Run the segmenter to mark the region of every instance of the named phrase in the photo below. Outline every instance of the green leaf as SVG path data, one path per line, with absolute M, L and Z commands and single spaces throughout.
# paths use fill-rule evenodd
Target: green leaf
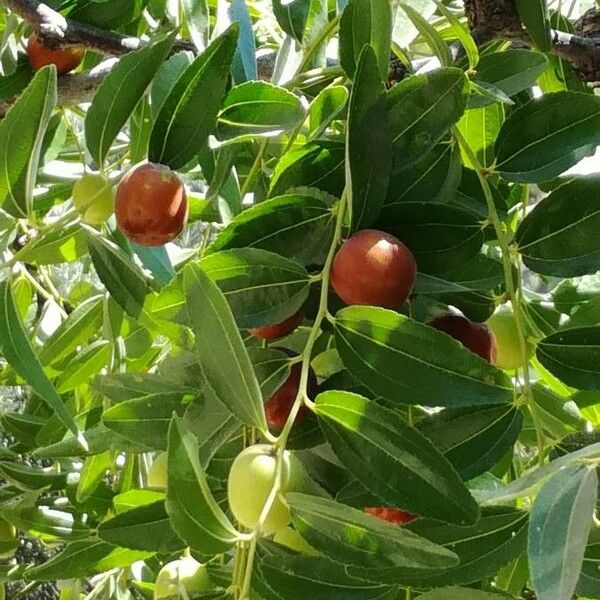
M 518 10 L 521 19 L 528 33 L 534 41 L 538 48 L 543 51 L 549 51 L 551 47 L 550 21 L 547 0 L 516 0 L 515 4 Z
M 220 112 L 218 116 L 216 134 L 220 140 L 229 140 L 243 136 L 276 135 L 292 129 L 304 118 L 305 111 L 300 100 L 297 96 L 285 89 L 262 81 L 249 81 L 231 89 L 225 98 Z
M 58 473 L 55 471 L 47 471 L 34 467 L 23 464 L 0 461 L 0 472 L 4 477 L 12 482 L 19 488 L 29 490 L 40 490 L 53 491 L 64 490 L 68 484 L 78 476 L 70 477 L 68 473 Z
M 576 277 L 586 274 L 592 274 L 600 269 L 600 176 L 592 175 L 586 177 L 574 178 L 558 188 L 540 202 L 526 217 L 519 226 L 515 239 L 526 266 L 536 272 L 557 277 Z
M 98 536 L 104 541 L 127 548 L 138 550 L 144 550 L 162 553 L 171 553 L 183 548 L 184 544 L 177 536 L 172 529 L 169 517 L 166 512 L 164 500 L 160 500 L 143 506 L 133 508 L 117 515 L 101 523 L 98 529 Z
M 90 228 L 86 228 L 89 250 L 93 265 L 100 279 L 113 298 L 127 314 L 135 318 L 141 314 L 145 297 L 150 292 L 148 280 L 142 271 L 125 252 L 112 242 Z
M 210 14 L 207 0 L 181 0 L 181 5 L 185 19 L 185 22 L 191 38 L 194 44 L 199 51 L 204 50 L 208 44 L 210 28 Z
M 18 218 L 26 217 L 31 213 L 33 202 L 33 195 L 44 135 L 57 100 L 56 83 L 56 68 L 49 66 L 38 71 L 27 87 L 8 111 L 0 123 L 0 161 L 2 165 L 0 181 L 0 208 Z
M 102 420 L 105 426 L 135 443 L 158 449 L 166 449 L 166 441 L 170 420 L 174 412 L 179 415 L 183 415 L 185 408 L 181 398 L 168 400 L 159 395 L 123 401 L 106 410 L 103 415 Z
M 74 390 L 78 386 L 88 382 L 93 376 L 98 374 L 109 362 L 113 347 L 112 343 L 105 340 L 98 340 L 80 352 L 68 365 L 56 380 L 55 384 L 58 392 L 62 394 L 66 392 Z
M 392 36 L 393 41 L 399 48 L 407 48 L 417 36 L 419 32 L 403 9 L 398 7 L 395 12 L 394 25 Z M 409 5 L 416 10 L 425 18 L 429 18 L 436 12 L 436 5 L 430 0 L 403 0 L 403 4 Z
M 197 437 L 199 448 L 199 457 L 200 465 L 203 469 L 207 468 L 210 462 L 220 448 L 233 437 L 242 425 L 208 388 L 205 392 L 203 402 L 190 404 L 185 412 L 183 419 L 186 426 Z
M 21 60 L 17 62 L 15 71 L 9 75 L 0 76 L 0 100 L 3 101 L 9 100 L 19 95 L 27 86 L 31 81 L 35 74 L 30 67 L 28 60 Z
M 420 600 L 507 600 L 506 596 L 490 592 L 468 588 L 454 587 L 433 590 L 420 596 L 419 595 Z
M 68 429 L 76 435 L 81 435 L 73 419 L 64 402 L 44 372 L 43 368 L 30 343 L 22 321 L 15 306 L 10 283 L 9 281 L 2 281 L 0 285 L 0 345 L 4 357 L 18 375 L 22 377 L 56 414 Z
M 431 442 L 408 424 L 396 413 L 380 406 L 357 394 L 338 391 L 329 391 L 320 394 L 316 401 L 316 412 L 327 439 L 340 460 L 359 481 L 387 504 L 400 507 L 418 514 L 458 523 L 474 523 L 479 515 L 478 507 L 455 470 Z M 374 463 L 378 465 L 377 469 L 371 468 Z
M 571 600 L 580 576 L 586 544 L 593 521 L 598 489 L 598 478 L 595 466 L 572 465 L 559 472 L 550 479 L 539 492 L 532 507 L 529 534 L 529 545 L 528 549 L 531 578 L 539 600 Z
M 452 67 L 446 67 L 428 74 L 412 76 L 392 87 L 387 93 L 388 115 L 396 163 L 408 163 L 415 162 L 434 147 L 460 118 L 465 110 L 468 92 L 468 82 L 462 70 Z
M 233 315 L 225 297 L 198 265 L 191 263 L 184 268 L 183 280 L 188 314 L 196 337 L 196 351 L 205 381 L 212 389 L 220 401 L 242 422 L 257 427 L 263 431 L 267 429 L 260 389 L 239 332 L 234 321 Z
M 600 529 L 594 527 L 591 532 L 588 540 L 585 554 L 581 573 L 579 581 L 577 585 L 577 593 L 583 596 L 592 598 L 598 596 L 600 592 L 600 571 L 598 568 L 598 561 L 600 557 Z
M 142 263 L 152 274 L 156 282 L 162 285 L 167 285 L 175 277 L 175 272 L 167 251 L 164 246 L 153 247 L 141 246 L 131 241 L 131 246 L 135 253 L 139 258 Z
M 486 292 L 499 288 L 504 282 L 503 266 L 499 261 L 480 254 L 471 260 L 457 268 L 445 272 L 437 276 L 432 274 L 418 273 L 414 288 L 412 293 L 428 295 L 471 292 L 476 291 Z
M 171 402 L 181 402 L 185 400 L 191 400 L 198 396 L 199 390 L 184 382 L 172 381 L 160 375 L 145 373 L 124 373 L 104 376 L 95 379 L 92 384 L 103 397 L 114 403 L 119 403 L 129 400 L 145 400 Z
M 87 253 L 87 247 L 85 235 L 78 222 L 64 227 L 50 230 L 28 242 L 15 256 L 15 260 L 37 265 L 46 265 L 73 262 Z
M 104 424 L 100 423 L 89 428 L 81 434 L 88 447 L 86 451 L 83 451 L 77 438 L 73 436 L 68 436 L 58 442 L 35 450 L 35 455 L 40 458 L 58 458 L 87 456 L 100 454 L 108 450 L 119 451 L 125 451 L 133 453 L 149 452 L 152 448 L 138 443 L 132 442 L 108 428 Z
M 600 98 L 590 94 L 574 92 L 557 92 L 529 102 L 513 112 L 504 124 L 497 139 L 495 148 L 497 160 L 496 169 L 506 181 L 536 183 L 552 179 L 571 167 L 586 156 L 593 154 L 600 141 Z
M 311 103 L 309 109 L 309 121 L 310 139 L 314 140 L 322 135 L 327 129 L 333 120 L 335 120 L 346 107 L 349 97 L 349 93 L 346 87 L 338 85 L 332 85 L 322 90 Z
M 404 584 L 420 588 L 428 588 L 449 585 L 459 585 L 473 583 L 495 575 L 499 569 L 521 555 L 526 550 L 528 526 L 528 516 L 527 512 L 508 507 L 484 510 L 480 519 L 475 525 L 463 526 L 449 524 L 429 519 L 419 519 L 407 525 L 406 528 L 434 543 L 447 547 L 459 556 L 460 562 L 457 566 L 434 572 L 398 567 L 383 569 L 348 567 L 347 574 L 365 579 L 385 583 L 396 583 L 400 581 Z
M 309 294 L 310 276 L 304 267 L 277 254 L 254 248 L 237 248 L 209 255 L 203 258 L 201 262 L 202 270 L 217 284 L 227 300 L 239 327 L 244 328 L 259 327 L 280 322 L 298 311 L 304 303 Z
M 188 67 L 192 64 L 194 57 L 192 53 L 187 51 L 183 51 L 172 55 L 160 66 L 152 82 L 150 94 L 152 114 L 156 117 L 160 112 L 161 108 L 178 79 Z
M 297 42 L 302 43 L 303 38 L 311 4 L 311 0 L 273 0 L 272 3 L 273 12 L 278 23 L 283 31 L 294 38 Z
M 98 27 L 108 29 L 114 29 L 122 27 L 130 23 L 139 16 L 147 3 L 146 0 L 105 0 L 101 2 L 92 1 L 76 2 L 69 15 L 72 19 Z
M 477 45 L 467 26 L 459 19 L 455 13 L 451 11 L 443 4 L 439 0 L 435 0 L 436 5 L 440 13 L 445 17 L 449 24 L 453 33 L 464 48 L 466 54 L 469 62 L 469 68 L 474 71 L 477 67 L 480 59 Z
M 385 197 L 392 163 L 392 156 L 388 117 L 385 107 L 384 94 L 384 87 L 377 75 L 376 55 L 372 47 L 367 45 L 360 54 L 349 104 L 346 140 L 346 189 L 349 195 L 352 213 L 351 214 L 353 229 L 357 230 L 369 225 L 377 218 Z M 384 5 L 389 3 L 366 0 L 359 0 L 356 4 L 374 4 Z
M 444 39 L 434 26 L 423 16 L 416 10 L 407 4 L 400 4 L 401 8 L 408 16 L 423 38 L 439 60 L 442 66 L 449 66 L 452 62 L 452 58 L 450 49 Z
M 600 455 L 600 443 L 593 443 L 581 449 L 555 459 L 548 464 L 533 470 L 519 478 L 506 485 L 482 492 L 476 494 L 480 503 L 496 503 L 501 504 L 521 497 L 528 494 L 531 490 L 550 477 L 572 463 L 585 459 L 597 460 Z
M 83 503 L 91 497 L 100 484 L 105 478 L 107 472 L 113 467 L 114 459 L 114 455 L 111 451 L 106 451 L 95 455 L 89 456 L 85 459 L 76 491 L 75 498 L 78 503 Z
M 20 530 L 31 532 L 35 534 L 41 534 L 69 540 L 89 537 L 91 533 L 90 528 L 79 519 L 69 512 L 60 511 L 44 506 L 28 507 L 5 509 L 1 512 L 2 517 L 8 521 Z
M 557 440 L 561 440 L 574 432 L 582 430 L 585 426 L 585 418 L 579 411 L 575 399 L 566 398 L 555 393 L 549 388 L 545 387 L 539 383 L 535 383 L 532 387 L 532 400 L 535 405 L 542 427 L 551 437 Z M 565 453 L 571 451 L 567 449 Z
M 225 32 L 213 41 L 207 49 L 200 55 L 193 62 L 176 81 L 158 113 L 150 138 L 149 151 L 149 160 L 167 165 L 174 169 L 180 169 L 193 159 L 206 143 L 208 135 L 215 129 L 217 114 L 224 96 L 230 68 L 238 37 L 238 27 L 235 23 Z
M 138 561 L 148 558 L 153 553 L 125 549 L 99 540 L 82 540 L 71 543 L 59 553 L 41 565 L 30 567 L 25 571 L 24 578 L 33 581 L 50 581 L 62 578 L 67 579 L 87 578 L 95 574 L 102 573 L 118 567 L 126 567 Z
M 160 500 L 164 501 L 166 495 L 165 492 L 146 488 L 135 488 L 114 496 L 113 501 L 116 513 L 118 514 L 144 506 L 150 505 Z
M 286 499 L 290 506 L 294 527 L 310 545 L 328 555 L 335 556 L 338 562 L 363 566 L 372 565 L 376 567 L 392 565 L 426 569 L 453 566 L 458 563 L 457 557 L 451 552 L 415 535 L 410 531 L 329 499 L 295 493 L 286 495 Z
M 85 137 L 88 150 L 98 164 L 103 163 L 116 137 L 125 124 L 148 87 L 159 67 L 165 59 L 174 41 L 174 34 L 153 44 L 124 55 L 112 69 L 96 91 L 85 119 Z
M 578 327 L 559 331 L 545 338 L 538 343 L 536 355 L 541 364 L 553 374 L 566 384 L 579 389 L 600 389 L 600 327 Z
M 374 393 L 394 403 L 457 407 L 507 403 L 512 402 L 513 392 L 508 376 L 489 364 L 446 334 L 397 313 L 380 308 L 353 306 L 344 309 L 337 313 L 335 325 L 336 345 L 344 364 L 355 377 Z
M 81 303 L 59 326 L 46 341 L 39 355 L 40 361 L 44 366 L 56 363 L 70 354 L 79 346 L 87 343 L 90 338 L 96 334 L 102 324 L 103 316 L 103 297 L 95 296 Z
M 248 349 L 249 355 L 261 389 L 262 396 L 265 401 L 279 388 L 288 377 L 291 369 L 290 358 L 283 350 L 272 347 L 252 347 Z
M 527 49 L 510 49 L 505 51 L 483 54 L 477 66 L 477 80 L 485 82 L 501 90 L 506 96 L 511 97 L 535 85 L 538 78 L 548 67 L 548 60 L 544 54 Z
M 446 409 L 418 422 L 417 427 L 420 432 L 432 441 L 435 447 L 444 454 L 461 476 L 466 480 L 474 478 L 490 469 L 500 461 L 513 446 L 521 430 L 523 419 L 522 414 L 511 405 L 472 407 L 465 409 Z
M 457 126 L 461 133 L 469 142 L 470 147 L 475 153 L 482 166 L 487 167 L 492 167 L 494 160 L 494 144 L 504 121 L 505 111 L 503 104 L 495 103 L 484 107 L 468 109 L 463 115 Z M 468 156 L 463 154 L 463 161 L 465 165 L 470 168 L 475 168 Z
M 355 78 L 356 73 L 359 69 L 360 57 L 366 46 L 371 46 L 373 51 L 372 60 L 368 67 L 374 69 L 374 75 L 378 74 L 380 81 L 386 81 L 388 75 L 391 39 L 392 17 L 390 3 L 377 0 L 349 0 L 342 14 L 340 25 L 339 57 L 341 65 L 350 78 Z
M 418 161 L 405 163 L 402 156 L 395 157 L 399 160 L 393 167 L 386 198 L 383 207 L 403 202 L 420 202 L 425 199 L 429 202 L 442 202 L 452 198 L 460 182 L 461 170 L 460 153 L 452 143 L 443 143 L 436 146 Z
M 323 263 L 333 237 L 334 221 L 334 213 L 330 205 L 317 197 L 304 194 L 288 194 L 254 205 L 234 218 L 229 225 L 218 234 L 214 241 L 208 248 L 204 255 L 234 248 L 257 248 L 273 252 L 306 265 Z
M 383 208 L 375 227 L 396 236 L 409 248 L 415 257 L 420 272 L 431 273 L 442 272 L 459 267 L 478 255 L 484 243 L 484 232 L 477 216 L 459 207 L 428 202 L 403 202 Z
M 199 552 L 206 554 L 217 554 L 227 551 L 238 539 L 239 535 L 226 516 L 219 507 L 212 495 L 198 459 L 198 445 L 196 437 L 186 428 L 180 419 L 174 417 L 169 429 L 168 442 L 168 481 L 166 507 L 173 527 L 185 542 Z
M 337 141 L 329 140 L 318 140 L 286 153 L 278 162 L 271 178 L 270 197 L 280 196 L 297 188 L 315 188 L 339 197 L 344 187 L 344 175 L 345 145 Z
M 335 563 L 325 558 L 299 556 L 295 557 L 269 556 L 260 561 L 259 570 L 268 586 L 276 593 L 278 598 L 284 598 L 288 600 L 304 600 L 308 597 L 323 600 L 391 600 L 395 597 L 396 589 L 377 583 L 370 583 L 360 579 L 349 576 Z

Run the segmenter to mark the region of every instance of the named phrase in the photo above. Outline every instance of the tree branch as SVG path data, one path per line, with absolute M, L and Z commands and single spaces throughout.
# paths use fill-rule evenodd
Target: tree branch
M 58 87 L 57 85 L 58 105 L 78 104 L 91 101 L 98 87 L 111 70 L 117 61 L 114 57 L 101 63 L 91 70 L 86 72 L 64 75 L 58 78 Z M 0 102 L 0 119 L 4 117 L 6 113 L 14 103 L 16 98 L 12 98 L 7 100 Z
M 85 47 L 105 54 L 119 56 L 136 49 L 149 42 L 143 39 L 114 32 L 110 32 L 103 29 L 68 19 L 45 4 L 36 0 L 4 0 L 5 5 L 32 25 L 45 45 L 50 49 L 54 49 L 64 46 L 76 46 Z M 195 47 L 187 42 L 179 40 L 174 44 L 173 52 L 185 50 L 196 51 Z

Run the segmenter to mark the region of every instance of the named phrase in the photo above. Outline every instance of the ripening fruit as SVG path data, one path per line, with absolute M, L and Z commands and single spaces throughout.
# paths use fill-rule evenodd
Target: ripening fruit
M 91 225 L 99 225 L 103 223 L 111 216 L 114 211 L 114 196 L 112 187 L 106 179 L 100 175 L 94 174 L 85 174 L 74 184 L 72 195 L 75 208 L 79 211 L 82 216 L 82 220 Z
M 249 329 L 249 332 L 255 337 L 262 339 L 271 340 L 281 338 L 289 334 L 298 327 L 302 320 L 302 314 L 300 311 L 277 324 L 262 327 Z
M 63 75 L 73 70 L 80 64 L 83 59 L 84 53 L 82 49 L 70 47 L 53 50 L 47 48 L 34 32 L 28 39 L 26 50 L 29 62 L 34 70 L 38 70 L 47 65 L 54 64 L 56 67 L 58 75 Z
M 160 452 L 155 458 L 148 472 L 147 481 L 147 487 L 159 490 L 165 490 L 167 487 L 168 478 L 167 473 L 168 473 L 167 466 L 167 456 L 166 452 Z
M 296 530 L 291 527 L 285 527 L 274 534 L 273 541 L 294 551 L 313 556 L 321 556 L 320 553 L 306 542 Z
M 4 558 L 12 556 L 18 544 L 17 532 L 15 527 L 4 519 L 0 518 L 0 558 Z
M 513 370 L 523 366 L 524 363 L 530 359 L 534 351 L 534 346 L 528 341 L 526 341 L 526 356 L 523 356 L 520 345 L 518 331 L 514 314 L 508 307 L 504 306 L 499 309 L 488 319 L 487 324 L 495 336 L 497 349 L 496 365 L 505 370 Z
M 333 262 L 331 274 L 331 285 L 338 296 L 349 305 L 368 305 L 394 309 L 400 308 L 409 297 L 416 277 L 416 262 L 410 250 L 394 236 L 375 230 L 364 230 L 355 234 L 344 243 L 338 251 Z
M 280 430 L 284 427 L 296 398 L 299 389 L 302 367 L 301 363 L 295 363 L 291 368 L 289 376 L 284 382 L 271 396 L 265 403 L 265 412 L 269 428 L 273 430 Z M 307 387 L 307 393 L 310 399 L 314 398 L 317 392 L 318 382 L 315 374 L 312 368 L 309 368 Z M 307 416 L 308 412 L 306 406 L 302 405 L 295 421 L 297 423 L 301 421 Z
M 371 515 L 391 523 L 399 525 L 404 525 L 411 522 L 417 518 L 417 516 L 402 510 L 394 508 L 378 507 L 365 507 L 364 512 Z
M 444 332 L 463 344 L 467 348 L 488 362 L 493 364 L 496 360 L 496 344 L 494 336 L 489 327 L 485 324 L 474 322 L 461 315 L 448 313 L 437 317 L 430 321 L 429 325 L 439 330 Z
M 183 596 L 178 592 L 182 586 L 190 596 L 199 593 L 211 590 L 214 586 L 211 581 L 205 566 L 198 562 L 193 557 L 184 557 L 168 563 L 159 571 L 155 584 L 154 597 L 155 600 L 172 597 L 173 598 L 179 598 Z
M 118 226 L 125 236 L 138 244 L 145 246 L 160 246 L 172 240 L 180 234 L 186 224 L 188 213 L 188 205 L 186 192 L 183 183 L 173 171 L 166 166 L 153 163 L 145 163 L 134 167 L 124 176 L 118 186 L 115 201 L 115 209 Z
M 257 524 L 261 513 L 274 484 L 276 473 L 276 456 L 272 447 L 268 445 L 259 444 L 247 448 L 240 453 L 233 462 L 229 475 L 228 484 L 228 499 L 231 510 L 236 519 L 246 528 L 253 529 Z M 295 459 L 287 449 L 284 453 L 281 488 L 263 525 L 262 533 L 266 535 L 273 533 L 287 526 L 291 519 L 289 509 L 282 495 L 296 487 L 301 476 Z

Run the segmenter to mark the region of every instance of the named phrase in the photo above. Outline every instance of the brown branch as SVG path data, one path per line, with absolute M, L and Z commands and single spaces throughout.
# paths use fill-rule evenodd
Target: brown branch
M 58 78 L 57 92 L 59 105 L 78 104 L 91 101 L 98 87 L 111 70 L 117 61 L 113 58 L 102 62 L 90 71 L 79 73 L 64 75 Z M 3 118 L 18 97 L 19 96 L 0 102 L 0 118 Z
M 36 0 L 4 0 L 5 5 L 32 25 L 45 45 L 51 49 L 55 49 L 62 46 L 82 46 L 108 55 L 119 56 L 136 49 L 149 42 L 133 36 L 128 36 L 68 19 L 45 4 Z M 185 50 L 195 51 L 195 47 L 187 42 L 179 40 L 174 44 L 173 52 Z

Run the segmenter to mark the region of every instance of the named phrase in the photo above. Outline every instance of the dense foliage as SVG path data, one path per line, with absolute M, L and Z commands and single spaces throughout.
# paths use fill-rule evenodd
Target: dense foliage
M 600 445 L 594 430 L 600 419 L 600 176 L 571 169 L 600 146 L 600 99 L 569 63 L 552 53 L 550 25 L 570 30 L 572 18 L 592 3 L 550 3 L 539 0 L 516 2 L 531 45 L 472 38 L 461 3 L 424 0 L 256 0 L 58 0 L 48 3 L 81 31 L 81 48 L 49 43 L 49 26 L 11 8 L 39 3 L 8 1 L 2 8 L 0 159 L 0 388 L 4 403 L 0 455 L 0 577 L 10 598 L 55 581 L 64 599 L 405 600 L 600 599 L 600 530 L 595 519 Z M 52 557 L 36 564 L 12 558 L 22 536 L 38 539 Z M 108 65 L 99 50 L 134 39 L 136 48 L 118 52 Z

